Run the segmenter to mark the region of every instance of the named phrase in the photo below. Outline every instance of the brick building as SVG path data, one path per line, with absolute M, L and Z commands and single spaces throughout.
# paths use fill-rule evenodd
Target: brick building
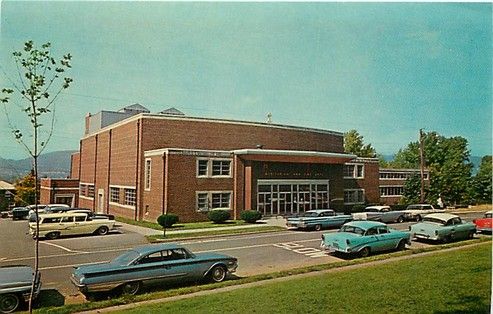
M 80 143 L 80 151 L 72 155 L 71 179 L 78 180 L 78 206 L 129 218 L 154 221 L 162 213 L 173 213 L 179 215 L 181 221 L 205 221 L 208 210 L 220 208 L 230 209 L 235 219 L 244 210 L 258 210 L 265 215 L 289 215 L 312 209 L 331 208 L 342 211 L 358 204 L 377 204 L 382 202 L 380 195 L 378 158 L 359 158 L 343 152 L 343 133 L 332 131 L 284 125 L 231 120 L 190 117 L 173 108 L 157 114 L 150 113 L 145 107 L 137 104 L 123 108 L 119 112 L 105 111 L 86 116 L 85 134 Z
M 391 205 L 398 204 L 402 197 L 404 186 L 406 180 L 416 175 L 420 176 L 420 169 L 379 169 L 379 179 L 378 183 L 380 196 L 380 201 L 382 204 Z M 429 170 L 425 169 L 423 174 L 424 176 L 424 181 L 425 185 L 429 185 Z
M 154 115 L 137 103 L 116 112 L 104 111 L 86 117 L 85 135 L 80 142 L 80 151 L 72 156 L 71 178 L 79 180 L 79 207 L 86 207 L 98 211 L 136 219 L 154 220 L 163 213 L 176 213 L 182 221 L 198 221 L 206 219 L 207 211 L 217 208 L 230 208 L 233 217 L 239 217 L 240 211 L 249 209 L 258 210 L 267 215 L 281 215 L 301 212 L 313 208 L 328 208 L 343 209 L 345 196 L 348 192 L 344 189 L 343 165 L 357 157 L 343 152 L 343 134 L 339 132 L 267 123 L 188 117 L 174 108 Z M 366 201 L 378 203 L 378 189 L 366 194 Z M 377 170 L 368 170 L 378 180 Z
M 78 203 L 79 189 L 79 183 L 78 179 L 64 179 L 42 178 L 40 181 L 40 204 L 66 204 L 72 207 L 76 207 Z

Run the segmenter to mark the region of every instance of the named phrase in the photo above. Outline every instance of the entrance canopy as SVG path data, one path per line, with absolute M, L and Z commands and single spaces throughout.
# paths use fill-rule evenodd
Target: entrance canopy
M 233 154 L 238 156 L 245 160 L 258 161 L 286 162 L 295 163 L 310 163 L 333 164 L 344 164 L 358 157 L 356 155 L 340 153 L 333 153 L 314 151 L 279 150 L 257 149 L 242 149 L 238 150 L 234 150 Z

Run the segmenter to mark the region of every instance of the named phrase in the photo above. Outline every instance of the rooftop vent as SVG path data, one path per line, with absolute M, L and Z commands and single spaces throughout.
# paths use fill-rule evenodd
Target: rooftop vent
M 159 114 L 172 115 L 177 115 L 184 116 L 185 114 L 179 110 L 173 107 L 172 107 L 170 108 L 169 108 L 158 113 L 161 113 Z
M 137 103 L 136 104 L 130 105 L 123 108 L 118 111 L 118 112 L 127 113 L 150 113 L 150 111 L 148 109 L 141 105 Z

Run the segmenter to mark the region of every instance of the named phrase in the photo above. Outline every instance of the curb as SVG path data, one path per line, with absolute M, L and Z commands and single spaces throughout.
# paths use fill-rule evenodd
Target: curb
M 186 240 L 184 241 L 195 240 L 213 239 L 218 238 L 224 238 L 242 235 L 255 234 L 263 233 L 261 234 L 276 233 L 286 231 L 287 229 L 282 230 L 281 228 L 280 230 L 276 231 L 272 230 L 264 231 L 255 231 L 240 233 L 224 234 L 208 235 L 200 236 L 188 237 L 169 239 L 151 239 L 153 240 L 149 242 L 151 243 L 159 243 L 176 242 Z M 145 237 L 149 240 L 148 236 Z

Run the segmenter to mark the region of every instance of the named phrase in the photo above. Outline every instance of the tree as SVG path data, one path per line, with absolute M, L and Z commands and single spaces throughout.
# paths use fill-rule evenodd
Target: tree
M 442 136 L 435 132 L 430 132 L 423 135 L 425 165 L 429 169 L 430 175 L 430 185 L 428 190 L 427 199 L 428 202 L 435 202 L 440 194 L 447 203 L 459 203 L 465 200 L 467 196 L 472 168 L 469 158 L 470 154 L 468 148 L 468 143 L 466 139 L 460 136 L 448 138 Z M 420 164 L 419 147 L 419 142 L 410 142 L 406 148 L 399 150 L 394 159 L 390 164 L 394 168 L 419 168 Z
M 15 182 L 14 184 L 16 192 L 14 199 L 15 204 L 19 206 L 26 206 L 35 203 L 36 192 L 35 191 L 35 179 L 34 174 L 30 172 L 30 173 Z
M 476 201 L 482 203 L 491 203 L 492 199 L 492 171 L 493 173 L 492 164 L 492 155 L 483 156 L 477 173 L 471 180 L 471 197 Z
M 64 72 L 70 68 L 72 56 L 68 53 L 58 61 L 51 55 L 51 43 L 42 44 L 40 48 L 36 47 L 33 41 L 26 41 L 22 50 L 13 52 L 13 58 L 17 69 L 18 79 L 14 80 L 7 76 L 11 85 L 2 89 L 2 95 L 0 99 L 4 106 L 6 116 L 12 132 L 18 143 L 22 145 L 33 161 L 34 181 L 35 186 L 34 195 L 34 204 L 38 205 L 38 157 L 46 147 L 53 133 L 55 113 L 55 101 L 63 90 L 68 88 L 73 80 L 69 77 L 62 77 Z M 21 128 L 16 126 L 9 114 L 11 108 L 7 109 L 7 104 L 14 104 L 27 118 L 29 127 Z M 38 269 L 39 242 L 38 238 L 39 222 L 37 222 L 35 237 L 35 269 L 32 284 L 31 294 L 29 302 L 29 312 L 32 313 L 32 302 L 36 277 Z M 40 131 L 45 131 L 43 127 L 47 122 L 49 129 L 44 134 Z M 26 142 L 32 137 L 32 143 Z M 38 206 L 34 208 L 38 215 Z
M 418 174 L 414 174 L 414 175 L 408 178 L 405 182 L 403 188 L 403 197 L 402 202 L 405 204 L 409 204 L 418 203 L 420 200 L 420 194 L 421 182 L 420 175 Z
M 359 157 L 372 157 L 370 158 L 376 157 L 376 150 L 369 144 L 365 145 L 363 136 L 360 135 L 357 131 L 353 129 L 345 133 L 344 134 L 344 149 L 346 153 L 351 153 Z

